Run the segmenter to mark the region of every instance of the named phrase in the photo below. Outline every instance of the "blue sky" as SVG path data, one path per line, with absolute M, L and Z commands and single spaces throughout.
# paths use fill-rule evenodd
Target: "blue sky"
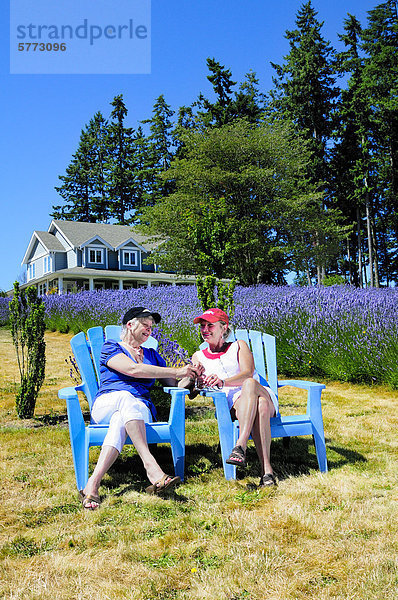
M 300 0 L 282 0 L 275 2 L 260 0 L 175 0 L 152 0 L 150 32 L 151 50 L 151 69 L 149 74 L 64 74 L 10 74 L 10 13 L 8 0 L 1 0 L 0 107 L 1 122 L 0 167 L 2 214 L 0 225 L 0 289 L 9 290 L 22 273 L 21 263 L 33 230 L 48 230 L 53 205 L 60 204 L 61 200 L 54 188 L 58 183 L 58 176 L 63 174 L 77 148 L 81 131 L 99 109 L 106 118 L 110 113 L 110 103 L 115 95 L 123 94 L 128 111 L 127 126 L 135 127 L 140 120 L 150 117 L 155 99 L 162 93 L 173 109 L 193 103 L 200 91 L 211 97 L 211 86 L 207 79 L 206 57 L 213 57 L 232 71 L 234 81 L 240 83 L 249 70 L 255 71 L 260 81 L 260 89 L 265 92 L 271 88 L 273 71 L 269 62 L 281 63 L 289 48 L 284 32 L 294 28 L 297 11 L 304 3 Z M 337 34 L 343 32 L 343 23 L 348 13 L 353 14 L 365 25 L 368 11 L 380 3 L 375 0 L 312 0 L 320 21 L 324 21 L 323 34 L 337 49 L 341 48 Z M 57 0 L 57 4 L 67 11 L 77 0 Z M 99 0 L 92 0 L 93 9 Z

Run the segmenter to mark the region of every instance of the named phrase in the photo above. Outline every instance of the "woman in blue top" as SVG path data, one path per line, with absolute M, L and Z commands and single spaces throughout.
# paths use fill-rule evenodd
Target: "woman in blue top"
M 181 478 L 166 475 L 150 452 L 146 439 L 145 423 L 156 419 L 156 410 L 150 399 L 149 391 L 157 378 L 166 386 L 174 386 L 178 383 L 178 387 L 190 387 L 195 378 L 200 375 L 201 369 L 192 365 L 187 365 L 181 368 L 167 367 L 163 358 L 153 348 L 143 348 L 142 345 L 151 334 L 153 325 L 161 320 L 160 315 L 142 307 L 133 307 L 124 316 L 120 343 L 112 339 L 104 343 L 100 359 L 100 386 L 92 407 L 91 416 L 95 423 L 109 423 L 109 429 L 102 446 L 100 455 L 96 466 L 84 489 L 80 492 L 84 508 L 93 510 L 99 507 L 100 501 L 98 490 L 103 477 L 120 453 L 128 435 L 142 460 L 151 484 L 147 489 L 148 494 L 161 494 L 178 484 Z

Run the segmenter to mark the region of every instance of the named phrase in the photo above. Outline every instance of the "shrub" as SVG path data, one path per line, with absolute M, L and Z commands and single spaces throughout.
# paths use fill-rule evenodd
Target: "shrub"
M 14 296 L 10 303 L 10 317 L 12 337 L 16 351 L 21 381 L 16 400 L 16 408 L 19 418 L 29 418 L 33 416 L 38 393 L 44 380 L 45 372 L 45 349 L 44 334 L 45 330 L 44 309 L 42 299 L 38 297 L 36 287 L 30 286 L 24 291 L 20 290 L 18 282 L 14 282 Z

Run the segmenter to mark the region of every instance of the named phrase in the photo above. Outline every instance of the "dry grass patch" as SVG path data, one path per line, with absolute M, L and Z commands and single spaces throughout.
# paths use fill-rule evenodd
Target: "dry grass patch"
M 258 465 L 253 448 L 248 449 L 249 465 L 246 477 L 235 482 L 224 481 L 219 453 L 216 421 L 206 398 L 188 402 L 186 482 L 167 500 L 143 494 L 146 483 L 142 467 L 132 447 L 125 450 L 104 480 L 102 508 L 95 512 L 82 512 L 77 498 L 63 401 L 57 400 L 57 388 L 71 384 L 65 359 L 69 356 L 69 334 L 47 333 L 47 378 L 38 400 L 35 419 L 21 421 L 16 417 L 14 388 L 18 378 L 14 351 L 8 331 L 0 329 L 0 357 L 2 362 L 0 414 L 2 443 L 0 449 L 0 598 L 28 600 L 83 600 L 95 598 L 102 600 L 204 600 L 364 600 L 397 599 L 397 579 L 398 533 L 396 412 L 398 392 L 379 386 L 370 387 L 328 382 L 323 404 L 330 473 L 319 474 L 311 438 L 293 438 L 287 450 L 280 440 L 273 440 L 273 460 L 280 482 L 276 490 L 258 490 Z M 285 389 L 280 392 L 284 413 L 305 411 L 306 398 L 302 391 Z M 158 447 L 159 460 L 170 470 L 171 462 L 169 447 Z M 90 451 L 91 467 L 98 456 L 98 449 Z

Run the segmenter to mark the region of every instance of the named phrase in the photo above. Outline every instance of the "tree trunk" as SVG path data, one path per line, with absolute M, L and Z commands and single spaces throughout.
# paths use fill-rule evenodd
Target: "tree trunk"
M 348 282 L 351 286 L 352 282 L 352 270 L 351 259 L 350 244 L 350 240 L 348 236 L 347 239 L 347 253 L 348 273 Z M 344 268 L 344 275 L 346 278 L 346 271 Z
M 358 255 L 358 271 L 359 287 L 363 289 L 363 284 L 362 263 L 362 245 L 361 232 L 360 211 L 358 207 L 357 208 L 357 233 Z
M 378 261 L 377 242 L 375 232 L 375 226 L 374 217 L 372 213 L 370 218 L 371 222 L 372 244 L 374 251 L 374 267 L 375 283 L 375 287 L 378 288 L 380 287 L 379 276 Z
M 370 281 L 370 287 L 374 287 L 374 279 L 373 256 L 372 230 L 369 202 L 369 192 L 366 192 L 365 201 L 366 212 L 367 234 L 368 254 L 368 258 Z

